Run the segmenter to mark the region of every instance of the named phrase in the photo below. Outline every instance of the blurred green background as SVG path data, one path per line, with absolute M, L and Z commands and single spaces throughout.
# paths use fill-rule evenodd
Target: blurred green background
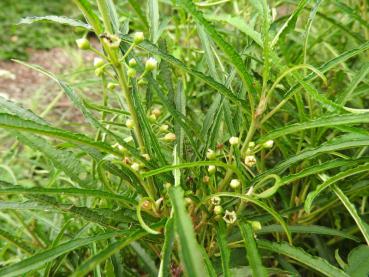
M 16 25 L 22 17 L 31 16 L 54 15 L 63 15 L 74 16 L 74 7 L 71 0 L 22 0 L 18 1 L 10 0 L 0 0 L 0 60 L 5 60 L 13 58 L 20 59 L 24 59 L 28 58 L 27 48 L 38 49 L 48 49 L 56 47 L 63 47 L 74 42 L 75 36 L 68 27 L 57 24 L 44 23 L 36 23 L 31 27 L 28 25 Z M 78 12 L 75 16 L 79 16 Z

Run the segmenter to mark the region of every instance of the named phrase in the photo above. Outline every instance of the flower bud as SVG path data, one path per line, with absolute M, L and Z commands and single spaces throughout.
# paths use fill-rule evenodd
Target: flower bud
M 145 154 L 147 153 L 143 154 L 142 153 L 142 157 L 147 161 L 150 161 L 151 158 L 150 158 L 149 154 Z
M 253 148 L 255 147 L 255 142 L 251 141 L 250 141 L 248 145 L 248 147 L 252 149 Z
M 185 200 L 185 205 L 187 206 L 193 203 L 192 199 L 188 197 L 187 197 L 183 200 Z
M 165 124 L 164 124 L 160 126 L 159 129 L 161 132 L 164 132 L 168 130 L 169 128 L 169 126 Z
M 100 36 L 105 44 L 111 48 L 115 48 L 113 49 L 119 48 L 121 41 L 121 40 L 118 35 L 103 33 L 105 34 L 101 34 Z
M 152 203 L 150 201 L 146 200 L 142 203 L 142 209 L 146 210 L 150 210 L 152 207 Z
M 269 140 L 267 141 L 263 144 L 263 148 L 269 149 L 273 147 L 274 143 L 274 141 L 273 140 Z
M 161 110 L 159 108 L 155 108 L 152 110 L 152 114 L 153 114 L 157 117 L 159 117 L 161 114 Z
M 107 88 L 110 90 L 114 90 L 117 86 L 117 84 L 115 83 L 110 82 L 107 84 Z
M 134 78 L 135 77 L 137 73 L 135 69 L 131 68 L 128 68 L 127 72 L 127 76 L 131 78 Z
M 149 117 L 149 121 L 152 123 L 156 122 L 157 118 L 156 118 L 155 114 L 150 114 Z
M 220 205 L 221 201 L 221 198 L 217 196 L 213 196 L 210 200 L 210 203 L 215 206 Z
M 214 165 L 210 165 L 208 168 L 209 175 L 210 174 L 214 174 L 216 171 L 216 167 Z
M 128 63 L 130 67 L 135 67 L 137 64 L 136 60 L 133 58 L 131 58 Z
M 228 224 L 232 224 L 236 222 L 237 218 L 237 216 L 235 212 L 236 211 L 229 212 L 227 209 L 225 212 L 224 218 L 223 216 L 224 221 Z
M 215 215 L 219 215 L 223 214 L 223 210 L 222 206 L 218 205 L 214 207 L 213 211 Z
M 230 187 L 233 189 L 237 189 L 240 185 L 240 181 L 237 179 L 232 179 L 230 183 Z
M 206 175 L 206 176 L 203 177 L 203 183 L 207 184 L 208 182 L 209 184 L 210 178 L 210 177 Z
M 166 141 L 171 142 L 176 140 L 176 135 L 173 133 L 167 133 L 164 137 L 164 141 Z
M 239 138 L 237 137 L 232 137 L 229 139 L 229 143 L 232 145 L 236 145 L 239 144 Z
M 251 167 L 255 165 L 256 164 L 256 160 L 255 156 L 251 155 L 245 157 L 245 161 L 244 162 L 246 166 Z
M 258 221 L 252 221 L 250 222 L 252 227 L 254 231 L 258 231 L 262 229 L 262 226 L 260 222 Z
M 102 76 L 104 72 L 104 68 L 102 67 L 98 67 L 100 68 L 96 68 L 95 71 L 95 75 L 98 77 Z
M 212 149 L 208 149 L 206 155 L 207 159 L 212 160 L 214 160 L 216 158 L 216 154 Z
M 157 60 L 155 58 L 151 57 L 146 61 L 145 66 L 145 70 L 150 72 L 151 71 L 155 70 L 157 67 Z
M 76 41 L 78 48 L 82 50 L 86 50 L 90 49 L 90 42 L 85 38 L 79 38 L 81 39 L 77 39 Z
M 129 119 L 127 119 L 126 122 L 126 126 L 130 129 L 132 129 L 134 126 L 133 120 Z
M 136 163 L 133 163 L 131 166 L 132 169 L 136 171 L 139 171 L 141 167 L 140 164 Z
M 138 44 L 142 42 L 143 40 L 144 42 L 144 33 L 142 32 L 135 32 L 133 36 L 133 42 L 136 44 Z
M 98 57 L 95 57 L 93 61 L 93 64 L 95 68 L 98 68 L 104 65 L 104 60 Z
M 113 146 L 112 144 L 113 147 L 118 149 L 119 151 L 124 152 L 125 148 L 121 145 L 117 143 L 116 142 Z

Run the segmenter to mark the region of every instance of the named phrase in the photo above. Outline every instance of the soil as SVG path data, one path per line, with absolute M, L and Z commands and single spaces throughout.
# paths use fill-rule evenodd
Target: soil
M 13 61 L 0 61 L 0 70 L 4 70 L 11 73 L 13 78 L 2 78 L 0 75 L 0 95 L 20 104 L 34 111 L 35 113 L 40 114 L 45 108 L 61 91 L 56 83 L 46 76 L 32 69 Z M 30 58 L 27 62 L 31 64 L 35 64 L 57 75 L 73 71 L 75 64 L 73 57 L 67 50 L 60 48 L 56 48 L 49 50 L 29 50 Z M 48 119 L 52 119 L 63 117 L 66 121 L 71 120 L 79 123 L 84 122 L 80 114 L 72 108 L 68 99 L 64 95 L 58 102 L 47 117 Z M 94 56 L 89 53 L 81 52 L 83 61 L 91 65 Z

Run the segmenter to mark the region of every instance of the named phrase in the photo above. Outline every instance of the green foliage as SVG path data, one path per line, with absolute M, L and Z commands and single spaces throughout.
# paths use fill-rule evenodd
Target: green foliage
M 61 43 L 60 33 L 77 28 L 83 30 L 82 38 L 72 31 L 63 37 L 63 44 L 77 39 L 80 51 L 88 51 L 95 57 L 94 64 L 86 64 L 84 70 L 69 75 L 57 76 L 38 66 L 21 61 L 15 61 L 44 75 L 57 84 L 73 109 L 73 119 L 63 119 L 71 110 L 65 109 L 60 121 L 35 113 L 13 101 L 0 97 L 0 128 L 3 141 L 0 168 L 0 276 L 269 276 L 366 276 L 369 239 L 368 215 L 369 171 L 368 93 L 369 5 L 364 1 L 202 1 L 183 0 L 171 1 L 143 1 L 73 0 L 74 10 L 64 3 L 36 4 L 22 14 L 31 4 L 25 1 L 12 5 L 7 1 L 0 3 L 9 10 L 3 24 L 21 20 L 11 15 L 20 7 L 23 19 L 10 36 L 17 35 L 22 39 L 11 44 L 4 34 L 3 59 L 23 52 L 22 40 L 32 42 L 34 48 L 56 46 L 45 39 L 39 44 L 41 32 Z M 46 107 L 46 112 L 54 109 L 57 101 Z
M 64 47 L 74 42 L 74 37 L 72 34 L 68 35 L 72 29 L 61 25 L 47 24 L 40 23 L 32 27 L 16 24 L 24 17 L 29 16 L 60 15 L 70 14 L 74 9 L 70 0 L 55 1 L 33 0 L 11 1 L 13 0 L 2 0 L 0 3 L 0 27 L 1 31 L 0 38 L 0 60 L 17 58 L 18 59 L 24 59 L 28 57 L 27 48 L 38 49 L 50 49 L 54 47 Z

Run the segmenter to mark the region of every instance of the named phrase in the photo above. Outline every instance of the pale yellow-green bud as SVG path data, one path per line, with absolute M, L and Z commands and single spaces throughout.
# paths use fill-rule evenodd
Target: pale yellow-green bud
M 262 229 L 262 226 L 260 222 L 258 221 L 251 221 L 251 224 L 254 231 L 258 231 Z
M 239 138 L 237 137 L 232 137 L 229 139 L 229 143 L 232 145 L 238 145 L 239 143 Z
M 240 185 L 240 181 L 237 179 L 232 179 L 230 183 L 230 187 L 233 189 L 237 189 Z
M 193 203 L 193 200 L 191 198 L 187 197 L 183 200 L 185 200 L 185 205 L 187 206 Z
M 168 182 L 164 184 L 164 187 L 167 191 L 172 185 L 172 184 Z
M 98 67 L 100 68 L 96 68 L 95 71 L 95 75 L 98 77 L 102 76 L 104 72 L 104 68 L 102 67 Z
M 93 61 L 93 64 L 95 68 L 98 68 L 104 65 L 104 60 L 102 58 L 96 57 L 95 57 Z
M 166 124 L 164 124 L 160 126 L 159 129 L 161 132 L 164 132 L 168 130 L 169 128 L 170 127 Z
M 149 117 L 149 121 L 152 123 L 156 122 L 157 119 L 155 114 L 150 114 Z
M 90 41 L 89 43 L 88 39 L 84 38 L 79 38 L 81 39 L 77 39 L 76 42 L 77 45 L 79 49 L 83 50 L 87 50 L 90 49 Z
M 135 32 L 133 36 L 133 40 L 135 44 L 138 44 L 142 42 L 143 40 L 144 42 L 144 33 L 142 32 Z
M 107 88 L 110 90 L 114 90 L 117 86 L 118 84 L 110 82 L 107 84 Z
M 152 110 L 152 114 L 153 114 L 157 117 L 159 117 L 161 114 L 161 110 L 159 108 L 155 108 Z
M 100 36 L 106 44 L 109 47 L 114 49 L 119 48 L 121 41 L 121 39 L 116 35 L 104 33 L 105 34 L 100 35 Z
M 263 144 L 263 148 L 269 149 L 273 147 L 274 143 L 274 141 L 273 140 L 269 140 L 264 143 Z
M 133 58 L 131 58 L 128 63 L 130 67 L 135 67 L 137 64 L 136 60 Z
M 210 174 L 214 174 L 216 171 L 216 167 L 214 165 L 210 165 L 208 168 L 209 175 Z
M 166 141 L 171 142 L 176 140 L 176 135 L 173 133 L 167 133 L 164 137 L 164 141 Z
M 130 129 L 132 129 L 134 127 L 134 123 L 133 120 L 129 119 L 127 119 L 126 122 L 126 126 Z
M 223 210 L 222 206 L 218 205 L 214 207 L 213 211 L 215 215 L 219 215 L 223 214 Z
M 244 160 L 245 165 L 249 167 L 253 167 L 256 163 L 256 160 L 255 156 L 251 155 L 249 155 L 245 157 L 245 162 Z
M 131 166 L 132 169 L 136 171 L 139 171 L 141 167 L 139 163 L 133 163 Z
M 206 155 L 206 157 L 210 160 L 214 160 L 216 158 L 216 154 L 212 149 L 208 149 Z
M 145 154 L 147 153 L 143 154 L 142 153 L 142 157 L 147 161 L 150 161 L 151 158 L 150 158 L 149 154 Z
M 221 202 L 221 198 L 217 196 L 215 196 L 211 198 L 210 203 L 215 206 L 219 205 Z
M 248 147 L 252 149 L 253 148 L 255 147 L 255 142 L 251 141 L 250 143 L 249 141 Z
M 157 60 L 155 58 L 151 57 L 146 61 L 145 66 L 145 70 L 150 72 L 151 71 L 155 70 L 157 67 Z
M 137 73 L 135 69 L 131 68 L 128 68 L 127 72 L 127 76 L 131 78 L 134 78 L 135 77 Z

